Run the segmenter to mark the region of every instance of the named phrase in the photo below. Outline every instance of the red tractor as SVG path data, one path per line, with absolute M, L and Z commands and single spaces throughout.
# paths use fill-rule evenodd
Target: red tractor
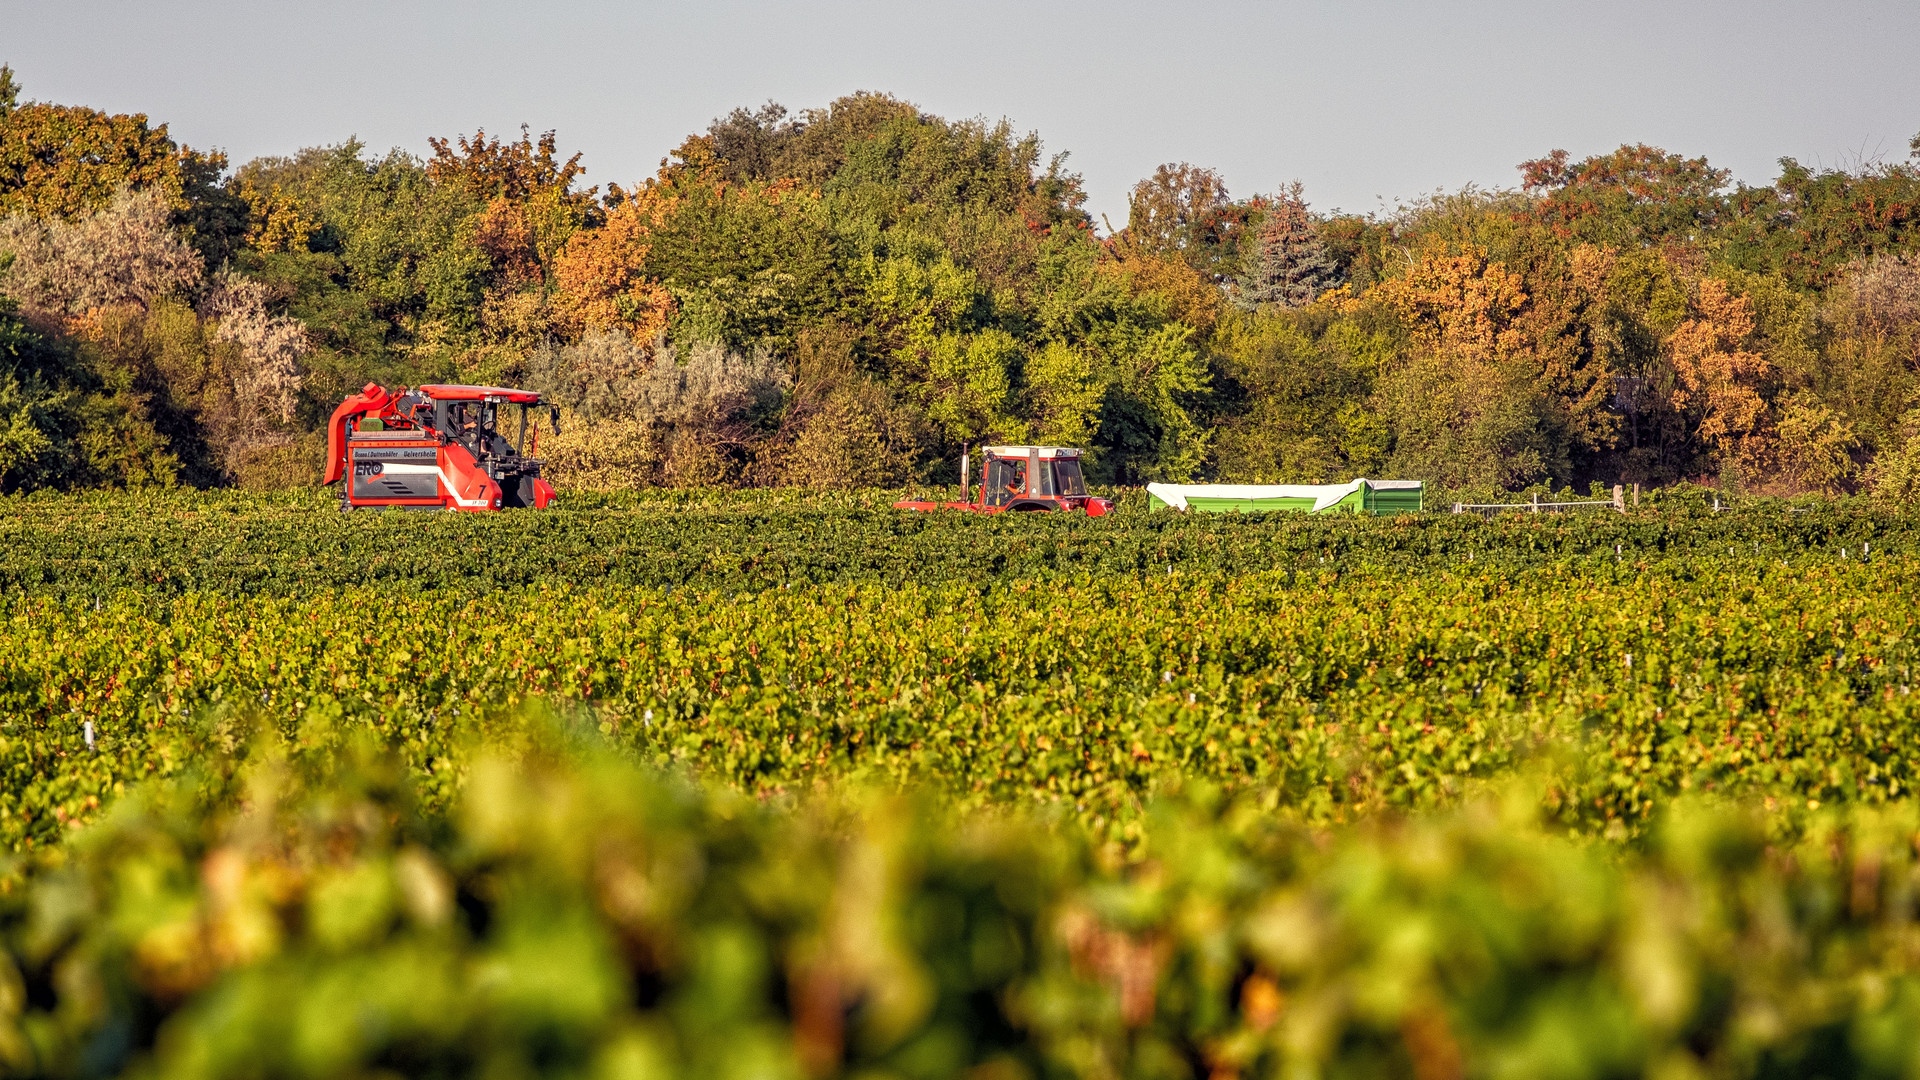
M 1001 446 L 984 448 L 984 481 L 979 502 L 972 501 L 972 480 L 968 455 L 962 455 L 963 502 L 904 501 L 893 503 L 895 508 L 922 511 L 949 509 L 979 513 L 1084 511 L 1090 517 L 1106 516 L 1113 508 L 1110 499 L 1089 497 L 1081 468 L 1082 453 L 1079 449 L 1041 446 Z
M 362 507 L 445 508 L 475 512 L 517 507 L 546 508 L 557 494 L 542 477 L 536 446 L 526 443 L 529 410 L 541 405 L 540 394 L 527 390 L 463 385 L 427 385 L 392 393 L 371 382 L 335 410 L 329 424 L 329 459 L 324 483 L 331 484 L 347 478 L 339 505 L 344 512 Z M 501 430 L 507 406 L 519 406 L 518 439 L 510 443 Z M 556 435 L 559 429 L 557 408 L 549 407 L 551 427 Z

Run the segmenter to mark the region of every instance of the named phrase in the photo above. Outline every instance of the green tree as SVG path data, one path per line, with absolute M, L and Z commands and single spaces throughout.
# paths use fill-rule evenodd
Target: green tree
M 1210 384 L 1205 362 L 1194 342 L 1195 327 L 1173 319 L 1165 301 L 1134 293 L 1124 272 L 1101 272 L 1098 249 L 1083 236 L 1058 233 L 1040 247 L 1031 338 L 1042 345 L 1066 344 L 1086 365 L 1084 378 L 1066 383 L 1057 370 L 1047 375 L 1053 386 L 1064 386 L 1073 393 L 1047 392 L 1057 400 L 1082 400 L 1097 387 L 1099 406 L 1095 414 L 1078 413 L 1075 423 L 1092 427 L 1092 475 L 1115 482 L 1190 479 L 1204 462 L 1211 433 L 1194 412 Z
M 1726 262 L 1753 272 L 1778 271 L 1797 287 L 1814 290 L 1832 285 L 1853 261 L 1888 254 L 1920 252 L 1920 167 L 1913 164 L 1873 165 L 1854 170 L 1835 169 L 1813 170 L 1788 157 L 1780 160 L 1781 174 L 1771 187 L 1742 187 L 1733 194 L 1731 219 L 1725 230 Z
M 1150 254 L 1179 258 L 1215 282 L 1228 280 L 1239 271 L 1239 249 L 1251 209 L 1230 200 L 1225 182 L 1216 170 L 1184 163 L 1159 165 L 1152 176 L 1136 183 L 1130 193 L 1126 233 L 1131 242 Z
M 1701 242 L 1729 212 L 1725 191 L 1731 172 L 1710 166 L 1706 158 L 1689 158 L 1640 143 L 1574 163 L 1563 149 L 1520 165 L 1523 189 L 1543 196 L 1534 209 L 1535 217 L 1569 239 L 1616 245 L 1640 244 L 1666 240 Z
M 68 345 L 35 332 L 19 317 L 11 300 L 0 296 L 0 493 L 101 486 L 171 485 L 176 480 L 179 463 L 143 413 L 141 402 L 124 380 L 109 383 L 87 367 Z
M 835 315 L 846 303 L 849 286 L 827 206 L 819 195 L 790 182 L 730 183 L 710 172 L 678 176 L 655 192 L 666 208 L 652 231 L 645 263 L 647 275 L 673 291 L 681 313 L 672 333 L 690 340 L 721 341 L 738 348 L 760 343 L 790 346 L 802 329 Z
M 1223 319 L 1209 343 L 1226 399 L 1212 456 L 1219 480 L 1254 483 L 1324 483 L 1380 474 L 1390 443 L 1390 428 L 1370 404 L 1378 374 L 1392 365 L 1404 343 L 1404 332 L 1391 316 L 1375 308 L 1349 312 L 1323 306 L 1300 312 L 1236 313 Z
M 1894 449 L 1905 445 L 1907 417 L 1920 406 L 1920 255 L 1884 255 L 1852 264 L 1817 302 L 1817 347 L 1806 349 L 1794 360 L 1782 364 L 1795 384 L 1837 411 L 1858 434 L 1867 450 Z M 1815 302 L 1796 293 L 1793 298 L 1810 308 Z
M 887 344 L 886 373 L 917 401 L 951 447 L 982 439 L 1017 441 L 1025 437 L 1026 427 L 1012 412 L 1015 373 L 1020 359 L 1019 342 L 993 322 L 992 301 L 975 276 L 943 255 L 926 261 L 899 255 L 885 260 L 870 258 L 866 266 L 863 296 L 881 341 Z
M 1511 490 L 1571 474 L 1565 444 L 1555 437 L 1551 412 L 1523 367 L 1478 356 L 1439 351 L 1418 353 L 1382 380 L 1381 407 L 1392 421 L 1395 442 L 1389 465 L 1395 475 L 1419 478 L 1443 486 Z
M 790 118 L 786 106 L 770 101 L 757 109 L 736 108 L 725 117 L 715 119 L 708 128 L 707 135 L 723 173 L 733 183 L 786 179 L 779 170 L 788 146 L 806 129 L 806 123 Z
M 318 345 L 343 359 L 344 384 L 324 375 L 330 358 L 317 354 L 312 360 L 322 371 L 315 388 L 333 395 L 377 374 L 417 383 L 451 373 L 456 359 L 479 347 L 487 286 L 495 267 L 477 240 L 477 226 L 487 204 L 463 183 L 435 183 L 423 162 L 398 150 L 370 159 L 357 141 L 303 151 L 293 159 L 267 159 L 244 166 L 238 177 L 266 190 L 277 185 L 299 210 L 320 224 L 304 251 L 258 253 L 244 261 L 247 270 L 272 284 L 286 311 L 315 328 Z

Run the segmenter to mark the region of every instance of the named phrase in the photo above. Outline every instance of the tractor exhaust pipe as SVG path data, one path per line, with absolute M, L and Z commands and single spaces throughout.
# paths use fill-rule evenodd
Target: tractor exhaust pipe
M 971 502 L 970 491 L 971 486 L 970 477 L 970 455 L 968 449 L 963 447 L 963 451 L 960 464 L 960 471 L 962 491 L 962 502 Z

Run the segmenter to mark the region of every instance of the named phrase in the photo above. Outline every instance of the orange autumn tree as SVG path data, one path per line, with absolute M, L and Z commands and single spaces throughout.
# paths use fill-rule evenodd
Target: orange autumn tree
M 598 187 L 576 190 L 572 184 L 585 171 L 577 152 L 563 162 L 558 156 L 556 132 L 545 131 L 536 143 L 524 124 L 517 143 L 488 138 L 482 129 L 471 138 L 457 137 L 457 147 L 446 139 L 429 138 L 434 154 L 425 169 L 432 182 L 457 186 L 488 206 L 483 222 L 483 248 L 489 235 L 495 247 L 509 237 L 516 243 L 505 251 L 515 261 L 533 260 L 544 270 L 575 231 L 599 222 Z
M 562 325 L 574 335 L 595 331 L 624 330 L 636 341 L 647 342 L 664 332 L 673 313 L 672 293 L 648 274 L 647 261 L 653 234 L 672 210 L 673 199 L 650 184 L 621 199 L 599 228 L 575 232 L 554 262 L 555 307 Z
M 1719 467 L 1733 466 L 1750 475 L 1764 474 L 1770 462 L 1773 441 L 1768 406 L 1760 390 L 1774 374 L 1773 365 L 1751 345 L 1756 324 L 1750 302 L 1715 278 L 1701 280 L 1691 314 L 1667 338 L 1666 349 L 1676 380 L 1669 399 L 1674 411 L 1693 419 L 1696 436 L 1711 449 Z
M 481 321 L 495 339 L 526 342 L 540 338 L 552 328 L 553 312 L 548 293 L 559 253 L 579 230 L 592 227 L 603 218 L 596 187 L 576 190 L 573 183 L 584 171 L 579 152 L 564 160 L 559 157 L 555 131 L 545 131 L 536 142 L 524 124 L 518 142 L 488 137 L 483 129 L 455 140 L 429 139 L 435 155 L 426 164 L 427 177 L 436 184 L 457 188 L 485 206 L 473 223 L 473 242 L 489 263 Z
M 1520 278 L 1477 247 L 1430 250 L 1405 275 L 1376 287 L 1372 298 L 1397 314 L 1412 336 L 1410 355 L 1382 377 L 1378 393 L 1396 433 L 1392 467 L 1399 472 L 1450 485 L 1514 488 L 1567 473 L 1565 445 L 1553 432 L 1549 407 L 1535 385 L 1537 363 L 1520 323 L 1530 300 Z
M 1375 296 L 1400 315 L 1411 331 L 1417 344 L 1429 350 L 1445 351 L 1482 363 L 1527 358 L 1528 342 L 1518 323 L 1530 300 L 1521 278 L 1500 263 L 1491 261 L 1482 247 L 1429 251 L 1404 276 L 1384 282 L 1375 291 Z

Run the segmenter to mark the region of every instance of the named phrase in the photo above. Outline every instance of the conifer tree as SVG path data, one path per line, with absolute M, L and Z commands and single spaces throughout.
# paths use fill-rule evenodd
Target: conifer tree
M 1291 308 L 1302 306 L 1341 282 L 1339 265 L 1327 251 L 1308 214 L 1298 181 L 1270 200 L 1247 266 L 1236 284 L 1236 304 L 1246 311 L 1272 307 Z

